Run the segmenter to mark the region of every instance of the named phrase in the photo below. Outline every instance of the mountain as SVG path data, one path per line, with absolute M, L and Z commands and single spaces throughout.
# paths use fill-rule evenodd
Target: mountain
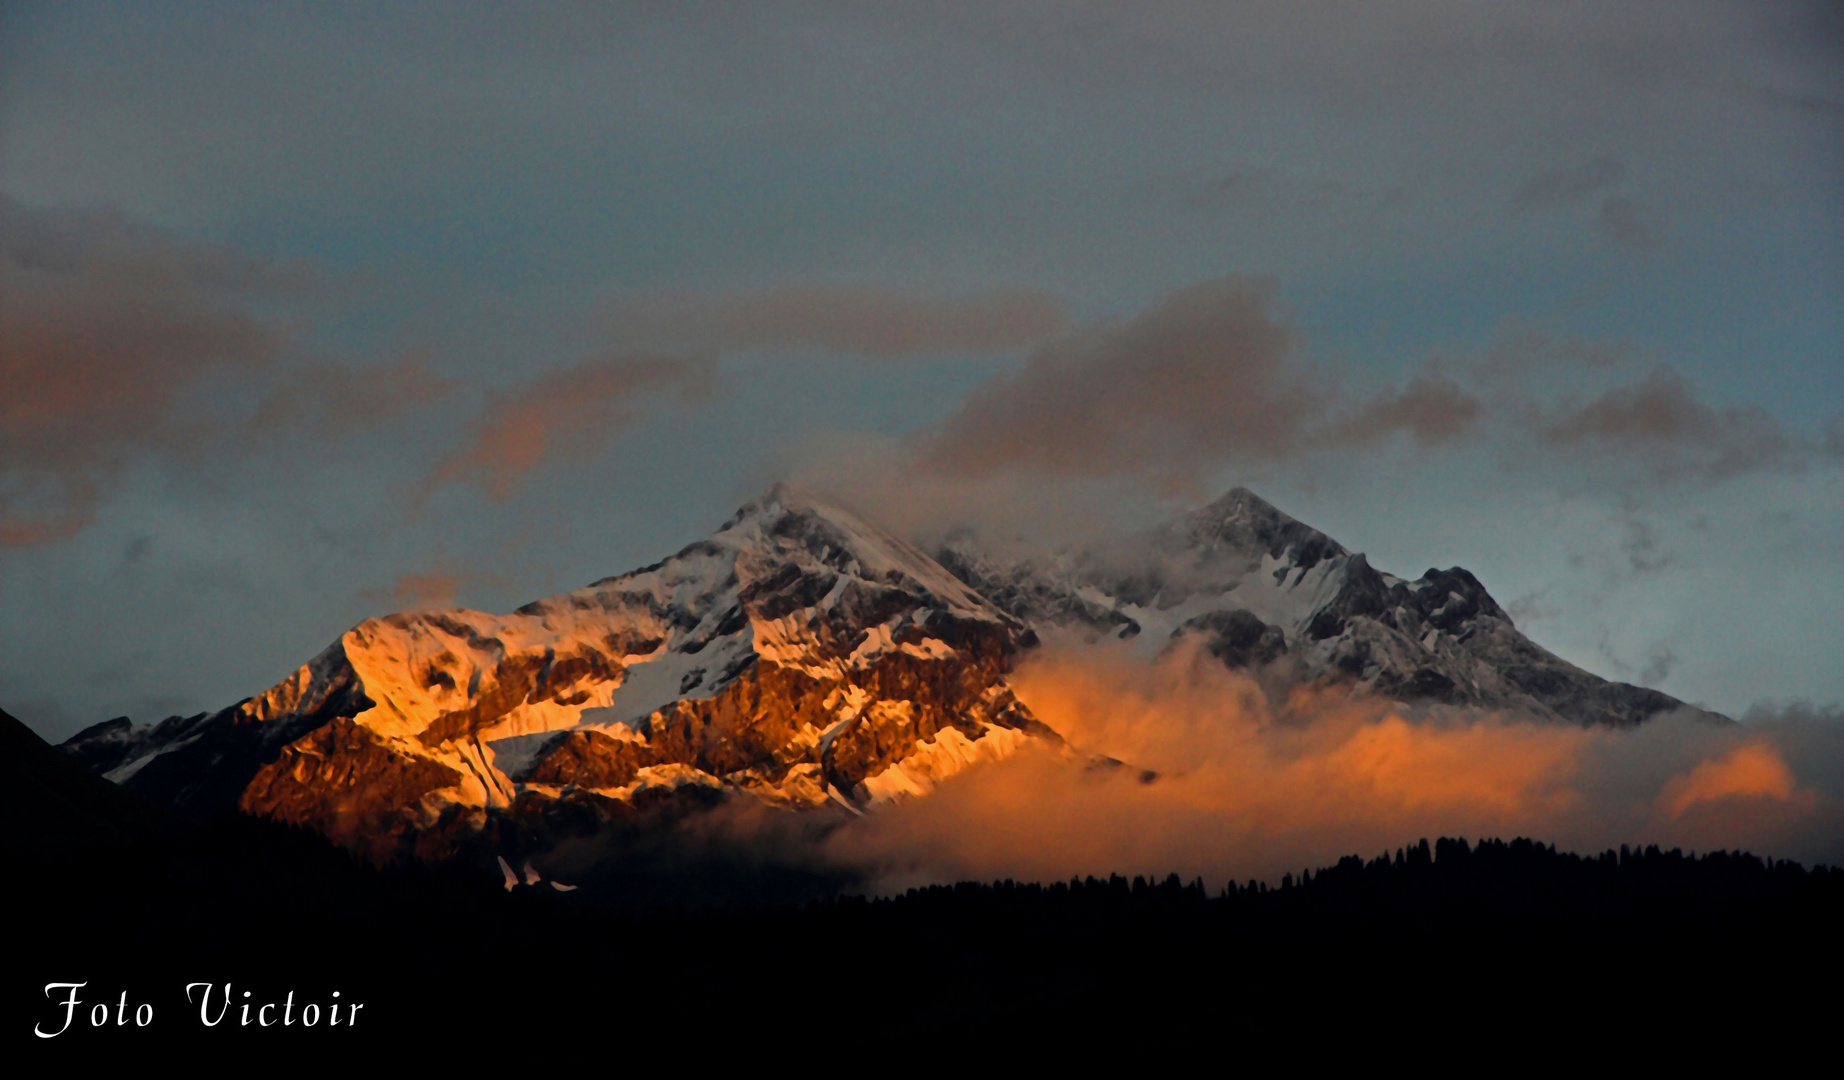
M 167 836 L 185 824 L 168 813 L 103 780 L 51 746 L 13 716 L 0 709 L 0 798 L 4 798 L 4 824 L 0 829 L 9 853 L 36 860 L 52 854 L 101 847 L 121 847 Z
M 975 761 L 1006 756 L 1032 740 L 1062 745 L 1013 695 L 1003 677 L 1032 633 L 910 545 L 846 511 L 778 487 L 739 510 L 715 534 L 654 565 L 532 603 L 505 617 L 464 610 L 394 615 L 360 623 L 278 686 L 228 709 L 139 728 L 120 718 L 80 732 L 62 747 L 82 764 L 156 802 L 198 817 L 232 807 L 316 828 L 372 854 L 442 854 L 456 835 L 480 826 L 494 812 L 531 816 L 564 801 L 604 816 L 664 798 L 711 797 L 738 790 L 775 805 L 850 809 L 921 792 Z
M 1627 727 L 1688 706 L 1658 691 L 1605 680 L 1564 661 L 1527 639 L 1476 578 L 1463 568 L 1431 569 L 1412 582 L 1374 569 L 1362 555 L 1283 513 L 1245 488 L 1236 488 L 1214 503 L 1145 533 L 1056 556 L 1006 560 L 985 554 L 969 534 L 955 535 L 936 555 L 943 566 L 1007 613 L 1045 633 L 1053 626 L 1091 637 L 1150 638 L 1160 646 L 1191 639 L 1228 666 L 1261 671 L 1280 683 L 1338 680 L 1393 699 L 1514 710 L 1555 721 Z
M 1001 758 L 1033 743 L 1070 750 L 1012 694 L 1006 673 L 1045 634 L 1138 638 L 1152 650 L 1192 639 L 1224 663 L 1272 680 L 1337 682 L 1402 700 L 1510 708 L 1573 723 L 1629 725 L 1685 706 L 1664 694 L 1598 679 L 1530 643 L 1472 575 L 1456 568 L 1408 581 L 1373 570 L 1363 558 L 1242 489 L 1158 529 L 1102 546 L 1038 559 L 998 560 L 961 535 L 932 557 L 848 511 L 779 486 L 742 508 L 713 535 L 656 564 L 499 615 L 463 610 L 397 614 L 360 623 L 278 686 L 224 710 L 139 727 L 119 718 L 79 732 L 61 748 L 77 762 L 152 801 L 197 818 L 231 808 L 313 827 L 368 854 L 440 856 L 492 823 L 574 816 L 603 821 L 659 804 L 713 802 L 738 793 L 779 807 L 851 811 L 923 792 L 977 761 Z

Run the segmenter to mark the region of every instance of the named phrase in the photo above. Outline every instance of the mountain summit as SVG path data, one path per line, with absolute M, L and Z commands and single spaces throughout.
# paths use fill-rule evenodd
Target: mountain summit
M 1364 556 L 1285 514 L 1249 490 L 1237 487 L 1215 502 L 1142 534 L 1048 559 L 996 562 L 964 538 L 945 545 L 938 560 L 1009 614 L 1040 629 L 1057 626 L 1126 639 L 1147 633 L 1161 645 L 1192 638 L 1230 667 L 1262 669 L 1285 682 L 1345 680 L 1389 698 L 1518 711 L 1538 718 L 1592 725 L 1629 726 L 1688 706 L 1660 692 L 1602 679 L 1562 660 L 1525 637 L 1477 579 L 1463 568 L 1430 569 L 1413 582 L 1375 569 Z
M 1244 489 L 1144 534 L 1055 557 L 1010 562 L 989 557 L 963 536 L 931 556 L 851 512 L 780 485 L 739 509 L 717 532 L 658 563 L 498 615 L 462 610 L 393 615 L 360 623 L 276 687 L 224 710 L 138 727 L 121 718 L 84 730 L 62 746 L 77 761 L 137 793 L 196 817 L 231 807 L 313 827 L 373 855 L 440 855 L 494 819 L 582 813 L 604 819 L 656 801 L 746 796 L 783 807 L 851 810 L 925 792 L 960 769 L 1037 743 L 1060 748 L 1063 740 L 1014 697 L 1006 675 L 1044 631 L 1138 639 L 1154 649 L 1193 639 L 1223 663 L 1288 681 L 1340 681 L 1392 698 L 1511 709 L 1573 723 L 1631 725 L 1684 705 L 1658 692 L 1604 681 L 1530 643 L 1469 572 L 1431 570 L 1413 582 L 1392 576 Z
M 977 760 L 1004 756 L 1033 739 L 1061 743 L 1014 698 L 1003 677 L 1031 633 L 916 548 L 848 512 L 779 486 L 743 507 L 714 534 L 651 566 L 526 605 L 507 616 L 460 610 L 386 616 L 357 625 L 276 688 L 224 710 L 137 728 L 120 719 L 88 729 L 64 744 L 66 752 L 129 789 L 197 816 L 232 807 L 314 827 L 374 854 L 441 854 L 453 836 L 481 825 L 491 813 L 542 813 L 560 801 L 605 814 L 648 799 L 737 791 L 786 807 L 861 806 L 919 792 Z

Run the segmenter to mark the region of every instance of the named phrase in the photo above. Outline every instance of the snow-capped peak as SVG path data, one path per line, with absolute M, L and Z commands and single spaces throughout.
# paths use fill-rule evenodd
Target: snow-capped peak
M 1457 568 L 1405 582 L 1242 488 L 1158 528 L 1090 548 L 1006 562 L 959 536 L 935 558 L 846 508 L 780 484 L 742 507 L 714 533 L 658 563 L 528 604 L 507 616 L 460 609 L 369 618 L 271 690 L 221 711 L 137 728 L 113 722 L 84 731 L 65 747 L 88 766 L 158 801 L 201 815 L 231 806 L 312 825 L 378 854 L 441 854 L 496 814 L 523 820 L 563 804 L 592 816 L 648 800 L 743 793 L 784 806 L 864 808 L 881 800 L 915 796 L 956 771 L 1034 743 L 1062 743 L 1014 697 L 1006 677 L 1017 656 L 1054 628 L 1135 641 L 1150 652 L 1192 640 L 1225 664 L 1286 681 L 1339 682 L 1392 697 L 1519 710 L 1582 723 L 1633 724 L 1682 704 L 1651 690 L 1609 683 L 1562 662 L 1521 635 L 1473 575 Z
M 1030 632 L 921 551 L 843 507 L 779 485 L 740 508 L 718 531 L 658 563 L 531 603 L 506 616 L 458 609 L 365 620 L 299 673 L 261 697 L 172 729 L 183 741 L 100 731 L 77 751 L 161 801 L 182 802 L 201 771 L 227 777 L 229 794 L 242 808 L 315 824 L 376 849 L 428 840 L 525 803 L 584 797 L 621 801 L 684 788 L 745 791 L 773 802 L 810 806 L 908 796 L 968 764 L 1010 752 L 1030 739 L 1058 740 L 1014 699 L 1003 677 Z M 265 732 L 289 737 L 267 739 L 222 769 L 226 746 Z M 357 776 L 375 776 L 361 797 L 349 789 Z

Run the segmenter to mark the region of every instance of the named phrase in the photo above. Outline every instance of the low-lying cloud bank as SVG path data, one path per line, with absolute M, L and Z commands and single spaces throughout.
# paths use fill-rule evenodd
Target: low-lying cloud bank
M 1154 783 L 1141 782 L 1139 769 L 1094 770 L 1054 753 L 1031 753 L 968 772 L 925 797 L 892 807 L 828 838 L 826 858 L 868 869 L 878 890 L 969 878 L 1049 880 L 1111 872 L 1198 875 L 1215 887 L 1230 879 L 1270 879 L 1352 853 L 1374 855 L 1424 836 L 1528 836 L 1581 852 L 1652 843 L 1695 850 L 1736 849 L 1808 862 L 1844 862 L 1844 716 L 1803 707 L 1757 712 L 1733 728 L 1668 717 L 1630 731 L 1566 727 L 1501 715 L 1415 708 L 1302 688 L 1276 702 L 1252 680 L 1193 652 L 1142 662 L 1121 651 L 1049 652 L 1023 666 L 1014 680 L 1022 699 L 1084 752 L 1101 752 L 1161 774 Z

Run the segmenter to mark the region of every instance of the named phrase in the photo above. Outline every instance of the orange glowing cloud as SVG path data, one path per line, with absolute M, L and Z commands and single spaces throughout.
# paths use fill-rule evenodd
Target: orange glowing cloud
M 1736 797 L 1764 797 L 1781 800 L 1792 800 L 1799 796 L 1794 775 L 1779 754 L 1771 747 L 1756 742 L 1737 748 L 1721 758 L 1700 762 L 1686 774 L 1675 778 L 1667 785 L 1660 798 L 1661 808 L 1673 819 L 1681 818 L 1694 807 Z
M 1028 752 L 965 772 L 930 794 L 872 815 L 829 840 L 831 858 L 877 868 L 884 888 L 963 878 L 1048 880 L 1109 872 L 1199 875 L 1208 882 L 1278 875 L 1354 853 L 1373 855 L 1423 836 L 1533 836 L 1572 850 L 1596 852 L 1625 843 L 1710 849 L 1735 846 L 1804 859 L 1830 859 L 1844 844 L 1844 804 L 1835 793 L 1800 788 L 1795 769 L 1767 735 L 1690 720 L 1660 720 L 1635 731 L 1587 728 L 1442 707 L 1413 708 L 1333 687 L 1273 691 L 1197 652 L 1177 650 L 1155 661 L 1134 658 L 1127 647 L 1052 647 L 1026 661 L 1011 679 L 1022 701 L 1069 740 L 1077 753 Z M 1113 756 L 1134 768 L 1097 770 L 1086 764 L 1089 753 Z M 1807 740 L 1821 756 L 1839 740 L 1829 727 Z M 1141 768 L 1159 773 L 1152 783 L 1140 782 Z
M 1315 762 L 1326 783 L 1346 793 L 1357 806 L 1386 807 L 1401 813 L 1436 807 L 1464 807 L 1506 820 L 1540 809 L 1563 810 L 1574 800 L 1566 785 L 1587 735 L 1579 731 L 1500 723 L 1484 723 L 1447 729 L 1414 724 L 1393 715 L 1358 728 L 1344 744 Z

